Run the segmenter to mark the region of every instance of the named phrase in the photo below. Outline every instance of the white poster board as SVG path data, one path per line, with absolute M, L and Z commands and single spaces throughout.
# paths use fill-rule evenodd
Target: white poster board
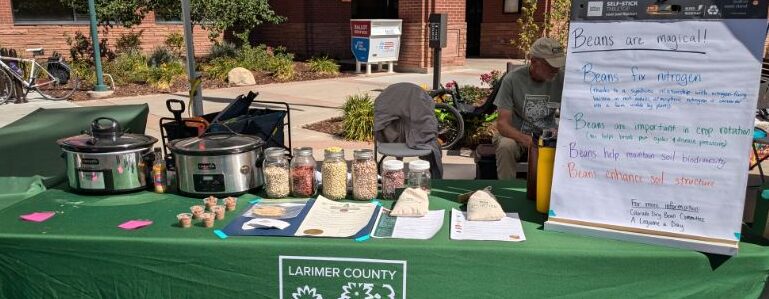
M 549 219 L 545 225 L 547 229 L 688 248 L 706 252 L 736 255 L 740 234 L 748 171 L 748 155 L 752 138 L 763 44 L 767 24 L 765 19 L 731 19 L 727 20 L 578 21 L 571 23 Z

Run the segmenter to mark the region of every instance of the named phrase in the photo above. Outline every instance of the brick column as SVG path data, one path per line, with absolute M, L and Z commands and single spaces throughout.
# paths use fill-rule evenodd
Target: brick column
M 442 66 L 460 66 L 465 64 L 466 44 L 466 23 L 465 18 L 466 0 L 400 0 L 399 5 L 399 16 L 403 21 L 403 34 L 401 40 L 401 47 L 398 65 L 399 70 L 406 71 L 427 72 L 432 66 L 432 50 L 428 45 L 428 18 L 430 13 L 448 13 L 447 47 L 442 50 Z
M 11 4 L 11 0 L 0 0 L 0 23 L 1 27 L 4 27 L 4 29 L 11 29 L 7 27 L 12 26 L 13 22 Z

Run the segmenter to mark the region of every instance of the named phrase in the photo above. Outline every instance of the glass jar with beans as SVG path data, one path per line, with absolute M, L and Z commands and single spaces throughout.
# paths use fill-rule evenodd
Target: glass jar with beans
M 354 200 L 370 200 L 376 198 L 378 190 L 377 185 L 377 166 L 374 157 L 373 151 L 369 149 L 354 150 L 354 159 L 352 163 L 352 192 Z
M 405 178 L 404 169 L 404 162 L 397 160 L 388 160 L 383 162 L 382 181 L 382 198 L 385 199 L 392 200 L 396 199 L 397 193 L 396 195 L 397 189 L 404 187 Z
M 263 163 L 263 170 L 265 183 L 264 188 L 266 194 L 268 198 L 283 198 L 289 195 L 290 191 L 289 174 L 289 165 L 286 154 L 287 154 L 286 150 L 282 148 L 268 148 L 265 152 L 265 159 Z
M 344 149 L 337 147 L 331 147 L 324 150 L 324 161 L 321 168 L 322 184 L 322 195 L 327 198 L 333 200 L 341 200 L 345 198 L 347 193 L 347 165 L 344 156 Z
M 291 168 L 290 172 L 291 176 L 291 192 L 293 197 L 310 197 L 316 192 L 316 183 L 315 176 L 316 162 L 313 156 L 313 149 L 310 147 L 294 148 L 294 156 L 291 162 Z

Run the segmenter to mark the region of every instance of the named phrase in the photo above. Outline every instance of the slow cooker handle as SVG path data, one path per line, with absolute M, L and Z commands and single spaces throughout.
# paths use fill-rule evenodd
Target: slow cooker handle
M 99 138 L 108 138 L 113 140 L 122 135 L 122 131 L 118 121 L 112 118 L 106 117 L 100 117 L 93 120 L 91 124 L 91 133 L 92 137 Z M 111 122 L 109 126 L 102 126 L 100 122 L 102 120 L 107 120 Z

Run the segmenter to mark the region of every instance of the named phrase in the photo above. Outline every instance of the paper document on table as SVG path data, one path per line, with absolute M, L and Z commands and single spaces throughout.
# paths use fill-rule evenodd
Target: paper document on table
M 389 210 L 382 209 L 376 228 L 371 237 L 378 238 L 420 239 L 421 240 L 431 239 L 441 228 L 443 224 L 445 211 L 441 210 L 429 211 L 424 217 L 399 217 L 389 216 Z
M 363 229 L 371 220 L 373 213 L 376 211 L 377 205 L 373 203 L 353 203 L 332 201 L 327 199 L 322 196 L 318 196 L 311 208 L 295 233 L 296 236 L 333 237 L 351 237 Z
M 498 221 L 469 221 L 466 217 L 466 213 L 452 208 L 450 234 L 450 238 L 454 240 L 478 240 L 518 242 L 526 240 L 520 219 L 517 213 L 506 213 L 506 217 Z

